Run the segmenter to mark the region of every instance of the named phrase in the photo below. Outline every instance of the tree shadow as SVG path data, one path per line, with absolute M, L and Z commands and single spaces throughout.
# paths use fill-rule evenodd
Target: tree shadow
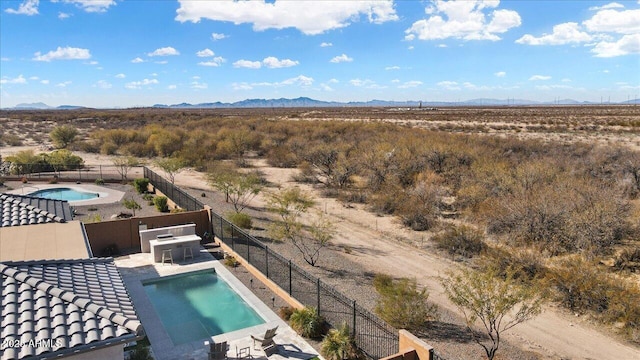
M 465 326 L 439 321 L 429 321 L 422 327 L 414 332 L 419 338 L 430 339 L 436 341 L 462 343 L 470 343 L 475 341 L 469 329 Z M 477 338 L 483 340 L 488 337 L 485 335 L 476 331 L 475 334 Z

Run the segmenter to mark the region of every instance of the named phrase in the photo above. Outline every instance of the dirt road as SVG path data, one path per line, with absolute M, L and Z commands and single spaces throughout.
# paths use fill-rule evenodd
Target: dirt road
M 324 198 L 309 185 L 294 184 L 314 193 L 320 199 L 316 206 L 317 210 L 323 212 L 336 224 L 337 236 L 333 241 L 334 245 L 349 247 L 353 256 L 351 258 L 365 268 L 373 272 L 383 272 L 399 277 L 416 278 L 419 284 L 428 288 L 430 293 L 429 299 L 441 307 L 457 312 L 455 307 L 447 298 L 438 280 L 438 277 L 460 265 L 406 243 L 415 240 L 415 234 L 403 228 L 391 217 L 380 217 L 356 207 L 346 207 L 334 199 Z M 599 331 L 593 326 L 549 306 L 539 317 L 513 328 L 505 334 L 505 339 L 511 343 L 539 354 L 545 359 L 570 359 L 627 360 L 640 359 L 640 349 L 623 343 Z M 285 186 L 295 186 L 289 179 L 296 170 L 267 167 L 263 161 L 258 161 L 253 164 L 264 173 L 268 181 Z M 176 184 L 186 186 L 208 188 L 200 175 L 186 172 L 176 176 Z M 265 205 L 263 197 L 257 196 L 251 205 L 260 207 Z

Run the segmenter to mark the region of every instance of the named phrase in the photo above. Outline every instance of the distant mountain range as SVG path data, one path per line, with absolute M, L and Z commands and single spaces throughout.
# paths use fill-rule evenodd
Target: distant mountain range
M 523 99 L 495 99 L 485 98 L 473 99 L 460 102 L 416 101 L 397 101 L 375 100 L 363 102 L 346 102 L 324 101 L 317 100 L 306 97 L 299 97 L 292 99 L 283 98 L 277 99 L 248 99 L 231 103 L 218 102 L 193 104 L 183 103 L 170 105 L 162 104 L 155 104 L 151 108 L 191 109 L 214 108 L 285 108 L 308 107 L 421 107 L 472 106 L 515 106 L 578 105 L 598 105 L 602 103 L 584 101 L 582 102 L 570 99 L 565 99 L 548 102 L 540 102 Z M 5 108 L 5 110 L 68 110 L 86 108 L 82 106 L 65 105 L 53 107 L 38 101 L 38 103 L 27 103 L 19 104 L 12 108 Z M 640 99 L 633 99 L 627 101 L 607 104 L 640 104 Z

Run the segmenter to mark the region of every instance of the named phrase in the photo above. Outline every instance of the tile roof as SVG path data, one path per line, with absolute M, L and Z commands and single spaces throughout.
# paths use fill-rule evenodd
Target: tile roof
M 5 227 L 27 225 L 55 222 L 63 223 L 72 220 L 72 214 L 68 202 L 60 200 L 53 200 L 35 197 L 9 194 L 0 194 L 0 227 Z
M 93 259 L 8 262 L 0 263 L 0 272 L 2 276 L 1 315 L 1 338 L 6 342 L 32 343 L 37 346 L 7 347 L 0 349 L 0 359 L 45 359 L 130 341 L 141 338 L 145 333 L 137 317 L 133 303 L 112 258 L 91 258 Z

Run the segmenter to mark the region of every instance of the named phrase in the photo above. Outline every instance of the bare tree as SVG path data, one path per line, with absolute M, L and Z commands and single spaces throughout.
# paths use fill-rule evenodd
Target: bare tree
M 183 160 L 175 157 L 169 158 L 162 158 L 155 161 L 155 164 L 162 169 L 169 178 L 173 185 L 175 181 L 175 175 L 181 171 L 186 165 Z
M 139 159 L 129 156 L 127 157 L 118 157 L 111 162 L 116 166 L 116 169 L 121 176 L 122 180 L 126 182 L 127 178 L 128 172 L 134 167 L 142 165 Z

